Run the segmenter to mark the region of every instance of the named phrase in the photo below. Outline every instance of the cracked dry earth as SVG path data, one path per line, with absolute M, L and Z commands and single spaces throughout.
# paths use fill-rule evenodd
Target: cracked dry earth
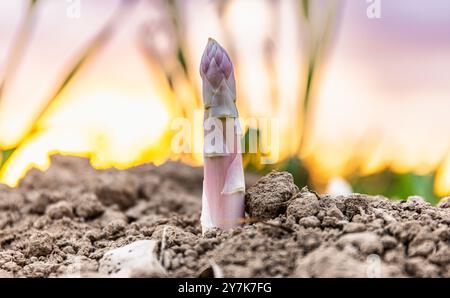
M 45 171 L 31 170 L 17 188 L 0 187 L 0 277 L 40 277 L 75 276 L 104 276 L 112 273 L 102 271 L 102 261 L 109 251 L 142 240 L 155 244 L 151 254 L 161 268 L 140 268 L 128 271 L 126 276 L 147 277 L 196 277 L 203 276 L 253 277 L 450 277 L 450 210 L 448 200 L 444 199 L 438 207 L 431 206 L 418 197 L 411 197 L 405 201 L 390 201 L 383 197 L 357 194 L 346 196 L 321 195 L 295 186 L 290 173 L 272 172 L 257 181 L 247 174 L 249 186 L 246 195 L 246 209 L 249 223 L 228 232 L 212 230 L 202 235 L 199 220 L 201 204 L 202 170 L 177 163 L 167 163 L 159 167 L 144 165 L 126 170 L 94 170 L 86 159 L 72 157 L 52 156 L 52 167 Z

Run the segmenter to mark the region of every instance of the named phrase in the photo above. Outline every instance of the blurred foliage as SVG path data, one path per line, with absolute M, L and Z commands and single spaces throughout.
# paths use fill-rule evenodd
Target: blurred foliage
M 177 53 L 177 59 L 181 66 L 183 70 L 186 75 L 188 74 L 187 63 L 186 64 L 186 59 L 182 50 L 180 49 L 182 48 L 178 48 Z
M 280 171 L 284 171 L 288 172 L 292 174 L 294 179 L 294 183 L 299 187 L 307 186 L 312 189 L 315 189 L 308 183 L 309 179 L 309 175 L 308 171 L 304 166 L 299 158 L 295 157 L 290 158 L 277 164 L 270 164 L 257 168 L 254 165 L 254 163 L 250 163 L 246 168 L 246 171 L 256 173 L 259 175 L 264 175 L 274 170 Z M 247 154 L 245 155 L 252 155 L 257 156 L 257 154 Z
M 260 175 L 266 174 L 274 170 L 282 171 L 286 171 L 292 174 L 294 179 L 295 184 L 301 187 L 303 186 L 308 185 L 309 175 L 307 169 L 302 162 L 298 157 L 292 157 L 278 163 L 274 164 L 261 164 L 260 159 L 264 156 L 261 152 L 261 150 L 259 142 L 256 142 L 257 153 L 249 153 L 251 148 L 250 141 L 250 136 L 253 134 L 257 136 L 256 140 L 260 140 L 260 131 L 257 129 L 249 128 L 246 132 L 243 138 L 245 146 L 243 146 L 243 161 L 246 171 L 254 172 Z
M 30 0 L 26 9 L 24 17 L 19 26 L 18 31 L 15 35 L 12 44 L 11 49 L 6 58 L 6 62 L 4 66 L 3 75 L 0 82 L 0 102 L 3 101 L 3 92 L 7 87 L 8 82 L 13 80 L 18 67 L 22 60 L 29 43 L 36 19 L 35 13 L 37 8 L 38 0 Z M 0 170 L 1 169 L 16 149 L 16 148 L 1 150 Z
M 438 199 L 434 193 L 433 189 L 435 173 L 424 175 L 419 175 L 412 173 L 407 173 L 399 174 L 385 169 L 385 171 L 371 175 L 362 177 L 356 177 L 350 180 L 354 192 L 375 195 L 379 194 L 392 199 L 399 199 L 403 200 L 410 196 L 417 195 L 422 197 L 432 204 L 438 204 Z
M 8 81 L 12 80 L 24 54 L 28 46 L 29 40 L 34 27 L 35 19 L 35 14 L 38 0 L 31 0 L 27 6 L 25 15 L 19 26 L 18 31 L 15 35 L 12 44 L 10 51 L 7 55 L 7 58 L 4 66 L 3 75 L 0 82 L 0 100 L 1 102 L 4 89 L 6 89 Z
M 309 0 L 301 0 L 301 5 L 303 14 L 306 19 L 310 18 L 309 17 Z
M 413 173 L 405 173 L 401 174 L 395 173 L 389 170 L 367 176 L 356 176 L 348 180 L 352 187 L 353 192 L 374 195 L 381 195 L 394 200 L 404 200 L 411 196 L 420 196 L 430 203 L 435 205 L 439 202 L 439 198 L 435 194 L 433 190 L 435 173 L 424 175 L 420 175 Z M 300 187 L 307 186 L 314 189 L 310 182 L 308 171 L 302 162 L 298 157 L 292 157 L 279 163 L 257 167 L 254 159 L 262 157 L 260 153 L 244 153 L 244 163 L 247 164 L 246 170 L 264 175 L 273 170 L 286 171 L 293 175 L 295 184 Z M 246 149 L 248 149 L 248 131 L 245 137 L 246 139 Z
M 73 80 L 74 77 L 79 73 L 81 68 L 94 59 L 106 43 L 111 38 L 129 10 L 129 6 L 126 0 L 122 0 L 116 9 L 114 14 L 92 40 L 85 46 L 80 48 L 73 59 L 65 68 L 61 74 L 61 79 L 56 82 L 52 92 L 43 105 L 37 112 L 33 119 L 31 127 L 23 135 L 14 148 L 2 151 L 2 159 L 0 165 L 0 169 L 3 167 L 8 159 L 17 148 L 21 147 L 26 140 L 40 129 L 39 125 L 40 121 L 48 110 L 60 95 Z M 34 23 L 32 19 L 33 13 L 36 7 L 37 0 L 31 0 L 27 15 L 22 25 L 22 29 L 18 32 L 17 41 L 13 46 L 13 50 L 7 60 L 20 61 L 22 58 L 23 52 Z M 12 63 L 11 70 L 7 70 L 5 77 L 0 84 L 0 101 L 5 82 L 12 74 L 18 63 Z
M 302 187 L 306 185 L 310 187 L 313 189 L 309 183 L 309 173 L 307 169 L 304 165 L 302 161 L 302 160 L 297 157 L 292 157 L 281 163 L 280 168 L 281 171 L 286 171 L 292 174 L 293 175 L 295 184 L 301 188 Z
M 2 168 L 5 163 L 6 163 L 10 156 L 14 153 L 15 149 L 13 148 L 14 149 L 10 149 L 2 151 L 1 154 L 0 168 Z
M 241 145 L 243 143 L 242 151 L 242 155 L 243 163 L 245 168 L 251 171 L 258 172 L 264 174 L 268 173 L 270 170 L 260 163 L 259 161 L 261 157 L 261 152 L 259 142 L 256 142 L 256 144 L 251 144 L 250 140 L 250 136 L 255 135 L 258 137 L 251 140 L 259 140 L 260 136 L 260 130 L 252 128 L 249 128 L 246 132 L 241 141 Z M 256 153 L 250 153 L 251 146 L 256 146 Z

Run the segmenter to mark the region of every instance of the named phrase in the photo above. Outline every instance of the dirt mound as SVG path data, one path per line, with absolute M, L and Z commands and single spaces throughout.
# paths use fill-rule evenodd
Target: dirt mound
M 361 195 L 339 196 L 319 195 L 304 188 L 300 190 L 294 185 L 290 174 L 274 172 L 262 178 L 247 190 L 246 207 L 250 223 L 228 232 L 212 230 L 202 235 L 199 221 L 201 200 L 202 170 L 177 163 L 168 163 L 160 167 L 144 165 L 127 170 L 93 170 L 86 159 L 54 156 L 51 168 L 44 172 L 32 169 L 17 188 L 0 187 L 0 276 L 17 276 L 40 277 L 73 274 L 87 275 L 98 274 L 99 261 L 106 252 L 139 240 L 150 239 L 158 241 L 157 256 L 169 276 L 209 276 L 213 274 L 231 277 L 287 276 L 318 277 L 354 276 L 362 277 L 395 276 L 437 276 L 450 277 L 450 209 L 446 202 L 436 209 L 417 197 L 412 197 L 405 201 L 390 201 L 382 197 Z

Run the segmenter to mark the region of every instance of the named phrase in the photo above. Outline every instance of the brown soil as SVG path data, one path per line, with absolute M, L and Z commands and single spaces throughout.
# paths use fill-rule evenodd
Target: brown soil
M 97 273 L 100 259 L 107 251 L 143 239 L 164 240 L 164 249 L 158 249 L 157 253 L 168 276 L 209 276 L 220 271 L 227 277 L 371 277 L 386 276 L 450 277 L 450 210 L 448 202 L 434 208 L 416 196 L 404 201 L 390 201 L 382 197 L 361 195 L 339 196 L 319 195 L 305 188 L 301 190 L 293 184 L 291 174 L 274 172 L 262 178 L 246 192 L 246 209 L 249 216 L 248 224 L 228 232 L 212 230 L 202 235 L 199 221 L 201 200 L 202 170 L 175 163 L 168 163 L 160 167 L 145 165 L 126 170 L 93 170 L 86 159 L 54 156 L 51 168 L 44 172 L 32 169 L 17 188 L 0 187 L 0 276 L 7 277 L 17 276 L 38 277 L 67 275 L 77 265 L 84 276 Z

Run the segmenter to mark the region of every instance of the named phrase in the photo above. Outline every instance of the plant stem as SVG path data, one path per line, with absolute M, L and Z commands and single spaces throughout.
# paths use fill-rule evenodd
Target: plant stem
M 56 83 L 56 87 L 43 105 L 36 114 L 29 129 L 25 132 L 12 150 L 16 150 L 22 146 L 27 140 L 31 136 L 36 133 L 39 129 L 40 122 L 51 106 L 62 93 L 84 65 L 92 60 L 99 52 L 114 33 L 119 23 L 122 19 L 129 11 L 130 4 L 126 0 L 122 0 L 120 4 L 113 15 L 100 31 L 94 38 L 87 47 L 82 50 L 76 57 L 75 62 L 68 67 L 64 75 L 60 76 L 63 78 L 60 82 Z M 2 160 L 2 168 L 7 161 L 8 160 Z
M 7 84 L 9 80 L 13 78 L 22 58 L 24 53 L 33 29 L 35 21 L 35 13 L 37 5 L 38 0 L 30 0 L 25 16 L 20 26 L 12 45 L 9 53 L 7 56 L 5 69 L 2 81 L 0 83 L 0 103 L 3 98 L 3 94 Z

